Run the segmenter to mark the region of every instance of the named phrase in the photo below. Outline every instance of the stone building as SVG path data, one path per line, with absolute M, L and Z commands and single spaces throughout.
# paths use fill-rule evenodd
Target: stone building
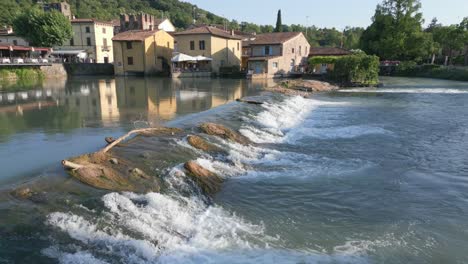
M 159 19 L 154 16 L 144 13 L 140 13 L 138 14 L 124 14 L 120 15 L 120 32 L 131 30 L 163 30 L 167 32 L 173 32 L 176 30 L 172 23 L 171 23 L 169 19 Z
M 114 61 L 113 56 L 113 52 L 111 40 L 114 35 L 114 26 L 112 22 L 100 21 L 93 19 L 74 19 L 70 22 L 72 23 L 73 36 L 70 41 L 61 46 L 54 47 L 54 54 L 66 54 L 70 55 L 86 53 L 86 62 L 105 63 L 111 63 Z
M 253 78 L 263 78 L 286 77 L 296 73 L 301 73 L 305 71 L 307 66 L 307 60 L 310 49 L 310 45 L 304 35 L 300 32 L 282 32 L 278 33 L 269 33 L 257 35 L 251 38 L 246 48 L 251 53 L 248 62 L 249 76 Z
M 113 39 L 114 55 L 115 62 L 114 63 L 115 75 L 148 75 L 162 73 L 168 75 L 170 72 L 170 62 L 174 46 L 174 40 L 172 36 L 163 30 L 130 30 L 115 35 Z
M 56 2 L 52 3 L 44 3 L 43 5 L 43 9 L 46 13 L 47 12 L 55 10 L 61 13 L 70 20 L 73 18 L 70 5 L 66 2 Z
M 233 31 L 229 32 L 210 26 L 204 26 L 180 32 L 175 33 L 176 45 L 176 52 L 194 57 L 199 56 L 210 58 L 211 70 L 215 73 L 219 73 L 221 67 L 226 67 L 235 66 L 240 68 L 241 62 L 241 57 L 242 37 L 235 35 Z

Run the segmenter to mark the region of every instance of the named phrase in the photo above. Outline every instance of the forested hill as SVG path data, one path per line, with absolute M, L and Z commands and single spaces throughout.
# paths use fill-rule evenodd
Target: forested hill
M 250 33 L 254 32 L 259 33 L 264 33 L 273 32 L 274 27 L 271 25 L 259 25 L 252 23 L 229 20 L 223 18 L 189 3 L 183 2 L 176 0 L 66 0 L 71 4 L 73 14 L 78 18 L 92 18 L 104 20 L 110 20 L 118 18 L 119 14 L 143 12 L 157 16 L 170 18 L 173 24 L 179 29 L 183 29 L 192 24 L 195 18 L 197 24 L 217 24 L 222 25 L 226 23 L 229 29 L 241 30 Z M 305 33 L 306 37 L 313 46 L 343 47 L 349 49 L 353 49 L 358 48 L 360 36 L 365 29 L 359 28 L 346 28 L 343 32 L 333 28 L 319 28 L 312 26 L 307 28 L 301 25 L 283 25 L 282 31 L 292 31 Z M 0 26 L 5 25 L 11 25 L 14 17 L 24 11 L 35 6 L 39 7 L 38 0 L 0 0 Z M 272 24 L 276 21 L 276 14 L 272 14 Z M 41 0 L 44 2 L 55 2 L 63 0 Z
M 130 13 L 143 12 L 154 15 L 158 17 L 169 17 L 176 27 L 180 28 L 184 28 L 193 22 L 194 16 L 197 20 L 197 23 L 218 24 L 223 24 L 223 18 L 215 15 L 212 13 L 198 8 L 192 4 L 175 0 L 68 0 L 67 2 L 71 4 L 73 13 L 77 18 L 93 18 L 107 20 L 118 18 L 120 13 Z M 11 24 L 13 17 L 25 9 L 33 7 L 39 1 L 31 0 L 1 0 L 0 9 L 0 24 L 3 25 Z M 48 0 L 42 2 L 57 2 Z

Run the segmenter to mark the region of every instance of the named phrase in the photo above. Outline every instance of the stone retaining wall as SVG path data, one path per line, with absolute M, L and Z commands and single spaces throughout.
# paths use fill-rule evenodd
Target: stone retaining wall
M 79 63 L 75 64 L 63 64 L 64 67 L 69 76 L 82 75 L 102 75 L 113 76 L 114 74 L 114 68 L 112 64 L 98 63 Z

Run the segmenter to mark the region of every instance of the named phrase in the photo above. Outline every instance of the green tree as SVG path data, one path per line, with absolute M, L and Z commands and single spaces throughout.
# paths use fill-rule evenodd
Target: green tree
M 17 16 L 13 21 L 13 26 L 15 33 L 29 41 L 31 45 L 49 47 L 61 45 L 72 37 L 72 28 L 69 20 L 59 12 L 44 12 L 41 10 L 35 9 L 31 9 Z
M 277 17 L 276 25 L 275 30 L 275 32 L 282 32 L 283 30 L 282 19 L 281 10 L 278 10 Z
M 382 4 L 378 5 L 376 9 L 372 24 L 363 32 L 360 42 L 361 49 L 370 54 L 374 54 L 384 59 L 405 60 L 413 60 L 420 61 L 427 57 L 431 53 L 432 41 L 431 35 L 422 31 L 422 26 L 423 20 L 420 12 L 421 4 L 419 0 L 385 0 Z

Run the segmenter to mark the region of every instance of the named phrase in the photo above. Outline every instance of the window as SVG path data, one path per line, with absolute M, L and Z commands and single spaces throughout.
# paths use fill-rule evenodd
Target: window
M 167 42 L 167 48 L 170 48 L 170 42 Z
M 106 34 L 106 28 L 103 27 L 102 29 L 102 33 L 105 34 Z
M 205 50 L 205 42 L 206 41 L 202 40 L 200 41 L 199 42 L 199 49 L 201 50 Z
M 70 40 L 70 46 L 74 46 L 74 40 L 72 37 Z
M 13 40 L 13 44 L 15 45 L 19 45 L 18 44 L 17 40 Z
M 224 60 L 221 60 L 220 63 L 221 67 L 224 66 L 224 62 L 225 64 Z
M 105 38 L 103 38 L 103 46 L 107 48 L 108 47 L 107 44 L 107 39 Z
M 190 41 L 190 50 L 195 50 L 195 42 L 194 41 Z
M 128 57 L 127 60 L 127 64 L 129 65 L 133 65 L 134 61 L 133 63 L 133 57 Z
M 240 43 L 238 41 L 237 45 L 237 49 L 239 52 L 240 48 Z
M 295 49 L 293 47 L 292 49 L 292 53 L 295 53 Z
M 278 62 L 273 62 L 272 64 L 273 68 L 276 68 L 274 69 L 278 68 Z
M 299 46 L 299 55 L 302 56 L 302 46 Z
M 91 46 L 91 38 L 89 37 L 86 38 L 87 44 L 87 46 Z
M 132 49 L 132 42 L 126 42 L 126 48 L 128 49 Z
M 269 46 L 265 46 L 264 49 L 264 55 L 271 55 L 271 47 Z
M 87 33 L 90 33 L 90 28 L 88 25 L 85 29 L 86 34 Z

